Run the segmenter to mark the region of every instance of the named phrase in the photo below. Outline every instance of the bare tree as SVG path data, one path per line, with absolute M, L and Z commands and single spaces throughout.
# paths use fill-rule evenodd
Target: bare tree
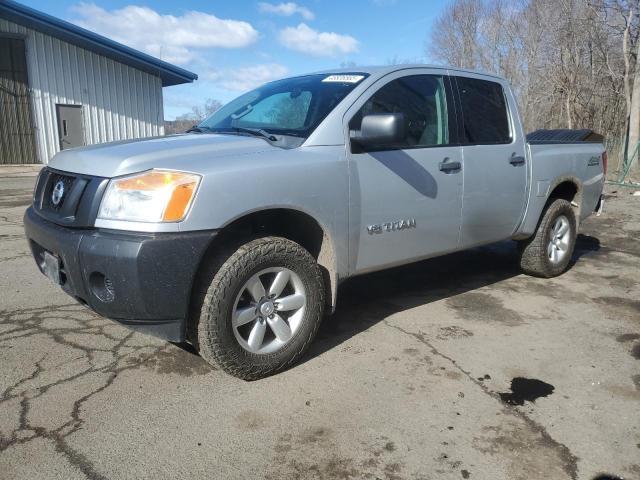
M 222 107 L 222 103 L 216 99 L 210 98 L 202 105 L 193 106 L 190 112 L 177 116 L 174 121 L 165 121 L 165 134 L 183 133 L 190 128 L 210 116 Z
M 478 41 L 478 35 L 479 23 L 484 16 L 482 11 L 484 6 L 483 2 L 476 0 L 455 0 L 450 3 L 435 21 L 431 38 L 427 46 L 427 52 L 434 59 L 465 68 L 476 68 L 479 54 Z
M 222 107 L 222 103 L 216 99 L 210 98 L 205 101 L 204 105 L 200 106 L 196 106 L 192 107 L 192 112 L 194 118 L 201 121 L 210 116 Z
M 514 89 L 527 129 L 548 128 L 591 128 L 607 136 L 611 144 L 617 139 L 620 146 L 628 143 L 631 154 L 640 140 L 640 71 L 637 60 L 640 55 L 639 32 L 640 0 L 452 0 L 436 20 L 425 51 L 439 62 L 496 73 L 509 79 Z

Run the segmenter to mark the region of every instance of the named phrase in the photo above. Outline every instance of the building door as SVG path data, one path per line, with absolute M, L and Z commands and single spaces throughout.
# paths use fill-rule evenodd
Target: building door
M 69 105 L 57 104 L 56 107 L 58 130 L 60 150 L 84 146 L 85 144 L 83 118 L 82 115 L 82 105 Z
M 35 145 L 34 126 L 32 121 L 30 93 L 28 84 L 25 43 L 23 39 L 15 38 L 0 37 L 0 164 L 23 164 L 38 163 Z

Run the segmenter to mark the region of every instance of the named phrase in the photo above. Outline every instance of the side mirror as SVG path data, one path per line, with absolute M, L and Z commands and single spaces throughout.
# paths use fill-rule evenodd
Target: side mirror
M 350 138 L 362 147 L 387 146 L 400 143 L 403 139 L 405 135 L 405 117 L 403 113 L 394 113 L 390 114 L 372 114 L 362 117 L 361 130 Z

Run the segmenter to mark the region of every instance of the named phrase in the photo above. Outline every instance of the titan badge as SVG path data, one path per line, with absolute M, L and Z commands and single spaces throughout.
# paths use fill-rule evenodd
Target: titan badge
M 371 235 L 376 234 L 380 234 L 386 232 L 400 231 L 412 228 L 416 228 L 416 221 L 413 217 L 409 219 L 404 219 L 367 226 L 367 232 Z

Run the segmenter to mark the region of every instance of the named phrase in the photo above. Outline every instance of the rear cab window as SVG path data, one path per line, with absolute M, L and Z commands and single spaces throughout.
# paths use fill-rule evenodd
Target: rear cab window
M 495 144 L 507 144 L 512 142 L 512 136 L 506 100 L 502 85 L 496 82 L 467 77 L 455 76 L 462 112 L 462 142 L 467 145 L 482 144 L 488 145 Z

